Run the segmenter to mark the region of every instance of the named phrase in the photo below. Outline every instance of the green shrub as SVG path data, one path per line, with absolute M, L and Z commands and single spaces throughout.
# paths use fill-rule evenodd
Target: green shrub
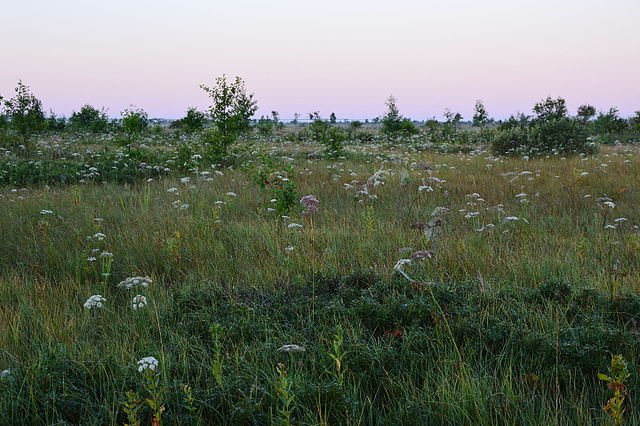
M 527 126 L 516 126 L 504 128 L 495 132 L 492 142 L 492 148 L 495 153 L 501 155 L 539 155 L 551 153 L 559 154 L 578 153 L 593 153 L 597 151 L 597 144 L 591 139 L 586 136 L 585 129 L 578 120 L 566 117 L 543 120 L 535 120 Z
M 69 125 L 72 130 L 85 131 L 95 133 L 101 133 L 107 131 L 109 124 L 109 120 L 104 109 L 98 109 L 90 105 L 86 104 L 77 112 L 74 111 L 69 119 Z

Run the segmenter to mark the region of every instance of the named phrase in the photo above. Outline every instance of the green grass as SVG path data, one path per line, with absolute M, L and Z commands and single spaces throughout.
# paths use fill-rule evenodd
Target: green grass
M 612 354 L 622 354 L 631 366 L 628 423 L 640 421 L 634 406 L 638 379 L 640 292 L 638 214 L 640 179 L 639 154 L 636 148 L 606 147 L 598 156 L 523 160 L 494 158 L 487 153 L 441 154 L 402 146 L 349 145 L 347 159 L 332 161 L 307 157 L 320 147 L 275 141 L 262 149 L 278 163 L 291 164 L 298 197 L 313 193 L 320 201 L 320 211 L 311 218 L 301 216 L 298 207 L 285 220 L 267 211 L 273 194 L 255 183 L 252 173 L 243 168 L 225 169 L 208 181 L 196 173 L 174 172 L 149 182 L 139 178 L 131 184 L 90 182 L 67 185 L 0 188 L 0 368 L 12 371 L 0 380 L 0 418 L 7 424 L 121 424 L 127 420 L 122 405 L 129 389 L 148 397 L 145 376 L 137 371 L 136 361 L 149 355 L 158 358 L 164 424 L 260 424 L 283 423 L 310 424 L 606 424 L 608 415 L 601 409 L 611 395 L 596 373 L 606 372 Z M 412 283 L 393 270 L 397 260 L 411 256 L 400 249 L 433 250 L 435 257 L 405 267 Z M 412 224 L 428 222 L 435 207 L 448 207 L 436 239 L 429 241 Z M 147 289 L 126 291 L 115 284 L 135 275 L 149 275 L 154 281 Z M 358 186 L 379 170 L 387 170 L 383 184 L 368 189 L 375 199 L 357 194 Z M 83 309 L 86 298 L 99 293 L 107 299 L 104 309 Z M 129 306 L 134 295 L 145 294 L 150 304 L 136 312 Z M 306 347 L 301 353 L 276 352 L 285 343 Z M 144 425 L 150 422 L 151 411 L 146 405 L 138 413 Z M 595 201 L 605 195 L 614 200 L 614 210 Z M 188 403 L 183 384 L 192 388 L 193 402 Z M 422 184 L 432 186 L 433 192 L 417 191 Z M 504 222 L 509 215 L 527 220 Z M 279 362 L 288 374 L 277 372 Z M 290 230 L 287 223 L 304 225 Z M 419 166 L 427 161 L 432 171 Z M 106 250 L 113 258 L 99 257 Z

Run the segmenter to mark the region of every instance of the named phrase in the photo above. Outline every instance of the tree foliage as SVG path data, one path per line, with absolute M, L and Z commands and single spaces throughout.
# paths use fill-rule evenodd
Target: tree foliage
M 105 109 L 98 109 L 86 103 L 80 110 L 76 112 L 74 111 L 69 119 L 69 126 L 74 130 L 86 131 L 94 133 L 101 133 L 107 131 L 109 122 Z
M 15 96 L 5 102 L 5 113 L 10 119 L 10 125 L 21 137 L 23 142 L 26 142 L 32 134 L 46 129 L 47 124 L 41 101 L 32 93 L 29 87 L 19 80 L 15 92 Z
M 216 78 L 215 85 L 211 87 L 203 85 L 199 86 L 208 94 L 212 101 L 212 105 L 209 108 L 208 113 L 216 127 L 217 136 L 220 140 L 220 147 L 226 152 L 227 147 L 234 143 L 238 136 L 242 133 L 250 129 L 251 118 L 257 110 L 257 103 L 254 99 L 254 94 L 246 94 L 245 83 L 240 77 L 235 77 L 234 82 L 228 82 L 225 74 L 223 76 Z

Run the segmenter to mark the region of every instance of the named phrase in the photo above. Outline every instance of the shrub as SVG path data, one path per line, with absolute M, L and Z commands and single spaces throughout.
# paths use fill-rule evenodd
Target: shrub
M 326 146 L 325 152 L 332 157 L 338 157 L 344 155 L 344 149 L 343 142 L 346 140 L 347 136 L 343 131 L 333 126 L 330 121 L 322 120 L 318 112 L 315 112 L 309 115 L 313 121 L 309 127 L 311 134 L 313 140 Z
M 391 136 L 401 134 L 409 135 L 418 133 L 418 129 L 409 118 L 403 118 L 398 109 L 396 103 L 396 99 L 390 95 L 386 102 L 388 110 L 381 120 L 382 124 L 381 132 L 387 136 Z
M 597 134 L 606 134 L 610 135 L 614 133 L 619 133 L 624 131 L 627 127 L 627 121 L 620 117 L 617 108 L 610 108 L 607 113 L 599 113 L 597 118 L 593 122 L 594 129 Z
M 142 133 L 148 126 L 148 114 L 142 109 L 136 107 L 132 105 L 121 113 L 122 119 L 122 127 L 128 138 L 130 140 L 136 135 Z
M 90 105 L 86 104 L 77 112 L 74 111 L 69 119 L 69 126 L 74 130 L 85 131 L 95 133 L 99 133 L 106 132 L 108 128 L 109 122 L 105 109 L 98 109 Z
M 597 148 L 596 143 L 587 138 L 583 127 L 578 120 L 565 117 L 545 120 L 536 120 L 527 126 L 516 126 L 499 129 L 494 135 L 492 142 L 492 149 L 496 154 L 505 155 L 538 155 L 548 153 L 594 153 Z
M 203 130 L 206 118 L 205 114 L 199 111 L 195 107 L 191 107 L 187 109 L 185 117 L 181 119 L 173 121 L 170 126 L 172 128 L 178 128 L 186 133 L 192 133 Z
M 20 79 L 15 90 L 16 94 L 12 99 L 5 101 L 5 114 L 11 118 L 10 125 L 22 139 L 25 144 L 32 134 L 46 129 L 47 124 L 43 110 L 41 101 L 32 94 L 28 86 L 23 83 Z

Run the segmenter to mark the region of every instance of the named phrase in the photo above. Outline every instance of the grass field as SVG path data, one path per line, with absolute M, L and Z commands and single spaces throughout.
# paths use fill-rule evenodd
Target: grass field
M 258 160 L 233 168 L 201 168 L 192 172 L 171 172 L 130 183 L 102 182 L 100 177 L 69 185 L 0 186 L 0 371 L 0 418 L 4 424 L 135 424 L 134 417 L 148 425 L 154 415 L 171 424 L 607 424 L 609 415 L 602 408 L 613 393 L 596 375 L 608 371 L 612 355 L 623 355 L 629 366 L 626 423 L 640 422 L 637 406 L 640 304 L 639 224 L 640 152 L 636 146 L 603 147 L 598 155 L 531 159 L 494 157 L 483 149 L 453 155 L 380 144 L 349 145 L 344 159 L 328 160 L 311 155 L 319 146 L 274 141 L 257 158 L 269 158 L 271 183 L 262 187 L 256 183 Z M 132 276 L 150 276 L 152 284 L 126 289 L 117 284 Z M 295 195 L 295 208 L 283 215 L 277 211 L 278 196 Z M 305 215 L 298 200 L 308 194 L 318 199 L 318 211 Z M 138 360 L 154 356 L 158 367 L 139 370 Z M 82 307 L 91 295 L 102 295 L 101 307 Z M 146 305 L 133 309 L 132 298 L 145 295 Z M 68 153 L 88 147 L 69 144 L 61 148 Z M 65 154 L 44 150 L 53 161 Z

